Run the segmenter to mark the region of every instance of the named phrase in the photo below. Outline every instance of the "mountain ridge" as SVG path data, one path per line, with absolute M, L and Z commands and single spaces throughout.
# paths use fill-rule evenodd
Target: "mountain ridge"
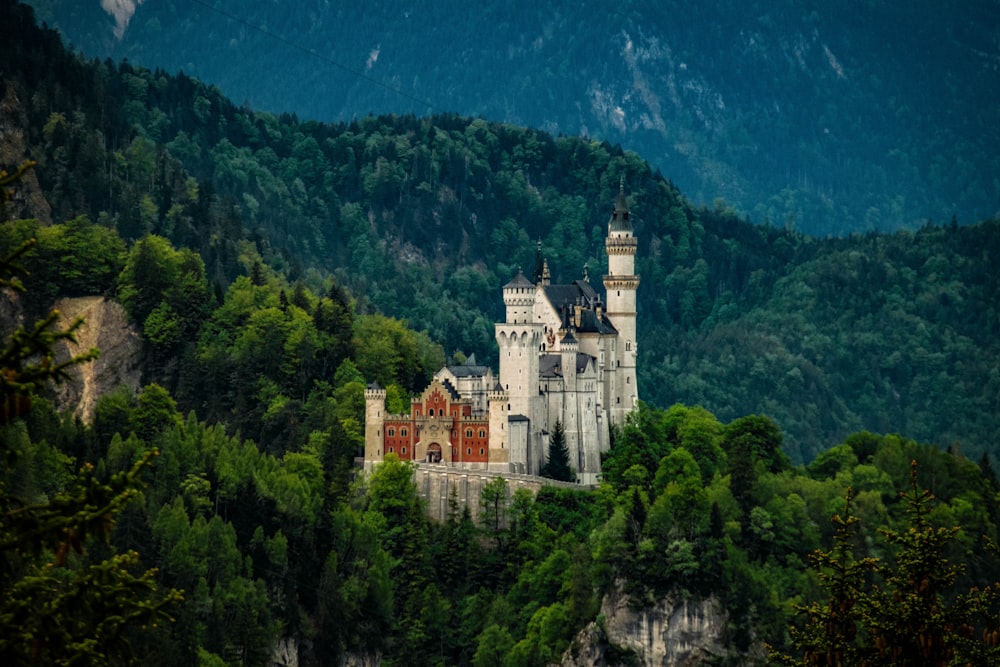
M 186 5 L 160 0 L 138 4 L 119 42 L 114 36 L 115 24 L 97 5 L 36 0 L 41 15 L 89 55 L 108 56 L 196 76 L 255 108 L 326 120 L 352 120 L 371 113 L 427 113 L 449 111 L 543 129 L 552 134 L 590 136 L 635 150 L 679 185 L 693 201 L 711 203 L 720 197 L 756 222 L 796 228 L 815 235 L 920 227 L 926 220 L 973 222 L 1000 213 L 1000 185 L 987 176 L 1000 171 L 1000 108 L 993 101 L 1000 90 L 1000 51 L 993 3 L 973 2 L 948 10 L 927 2 L 903 6 L 873 1 L 861 7 L 760 3 L 626 2 L 607 7 L 507 3 L 473 9 L 449 2 L 414 6 L 394 2 L 338 7 L 320 1 L 293 12 L 225 3 Z

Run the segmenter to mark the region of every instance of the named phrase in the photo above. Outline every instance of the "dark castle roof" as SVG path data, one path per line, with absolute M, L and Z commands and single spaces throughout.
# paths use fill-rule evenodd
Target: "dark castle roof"
M 469 377 L 480 377 L 485 375 L 489 370 L 487 366 L 478 364 L 474 354 L 471 354 L 464 364 L 453 366 L 449 366 L 448 369 L 456 378 Z
M 508 283 L 502 289 L 515 288 L 534 287 L 534 283 L 528 280 L 520 270 L 519 270 L 516 276 Z
M 445 387 L 451 397 L 452 401 L 456 401 L 461 400 L 462 397 L 452 384 L 447 379 L 440 383 Z
M 540 356 L 539 361 L 539 375 L 542 377 L 562 377 L 562 358 L 560 354 L 545 354 Z M 576 358 L 576 369 L 577 373 L 581 373 L 585 371 L 588 364 L 596 358 L 585 353 L 578 352 Z
M 615 206 L 609 224 L 609 231 L 614 232 L 633 232 L 627 199 L 624 193 L 624 177 L 620 185 L 620 190 L 616 199 Z
M 547 285 L 542 288 L 546 297 L 559 314 L 571 312 L 577 304 L 581 306 L 580 321 L 576 327 L 577 333 L 595 333 L 612 335 L 617 334 L 617 330 L 604 313 L 598 318 L 596 309 L 603 301 L 588 281 L 579 280 L 567 285 Z

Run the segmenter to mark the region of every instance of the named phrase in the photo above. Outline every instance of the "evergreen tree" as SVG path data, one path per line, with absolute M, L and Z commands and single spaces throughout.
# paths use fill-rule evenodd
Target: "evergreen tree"
M 133 571 L 140 565 L 137 552 L 116 554 L 86 562 L 80 556 L 92 542 L 109 542 L 115 516 L 140 493 L 140 472 L 148 465 L 156 452 L 148 452 L 127 470 L 102 481 L 93 465 L 85 465 L 65 488 L 47 497 L 21 497 L 13 491 L 12 474 L 21 459 L 32 454 L 16 434 L 14 422 L 27 416 L 32 407 L 30 397 L 44 382 L 65 380 L 68 367 L 96 358 L 96 349 L 57 364 L 53 347 L 58 340 L 73 340 L 81 319 L 64 331 L 57 328 L 59 313 L 53 310 L 30 330 L 20 327 L 0 351 L 0 460 L 3 466 L 0 476 L 0 662 L 7 664 L 55 664 L 100 665 L 130 662 L 132 656 L 124 634 L 130 626 L 152 624 L 169 619 L 163 608 L 181 597 L 176 590 L 160 596 L 151 569 L 137 576 Z M 28 243 L 0 260 L 0 286 L 24 291 L 20 281 L 11 277 L 13 262 L 31 247 Z M 0 203 L 9 196 L 3 187 L 12 181 L 4 171 L 0 175 Z
M 540 472 L 541 476 L 556 480 L 572 482 L 576 482 L 576 475 L 569 463 L 569 451 L 566 443 L 563 425 L 557 420 L 550 435 L 547 461 Z
M 827 601 L 798 608 L 807 615 L 803 630 L 792 629 L 793 638 L 803 653 L 801 659 L 778 655 L 771 656 L 787 665 L 818 665 L 888 664 L 899 665 L 1000 664 L 1000 627 L 998 611 L 1000 592 L 996 583 L 983 589 L 974 588 L 948 601 L 948 593 L 965 567 L 950 563 L 944 553 L 961 528 L 933 526 L 928 519 L 934 496 L 917 484 L 917 465 L 912 461 L 909 490 L 900 493 L 909 523 L 904 530 L 881 529 L 888 543 L 899 546 L 893 562 L 872 558 L 856 559 L 854 555 L 858 519 L 850 515 L 850 491 L 843 516 L 834 515 L 835 543 L 831 552 L 817 552 L 812 559 L 820 571 L 820 579 L 829 596 Z M 976 624 L 980 625 L 982 641 L 976 638 Z M 870 583 L 869 573 L 874 574 L 875 583 Z

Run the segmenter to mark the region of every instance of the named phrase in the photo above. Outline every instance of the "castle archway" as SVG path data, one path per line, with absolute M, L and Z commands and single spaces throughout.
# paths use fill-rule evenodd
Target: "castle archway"
M 439 443 L 434 442 L 427 446 L 426 462 L 430 463 L 438 463 L 442 462 L 442 449 Z

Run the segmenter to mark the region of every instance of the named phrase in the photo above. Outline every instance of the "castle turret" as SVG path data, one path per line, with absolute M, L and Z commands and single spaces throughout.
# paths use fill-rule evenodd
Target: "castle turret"
M 366 407 L 365 420 L 365 470 L 370 470 L 373 464 L 383 459 L 384 431 L 383 427 L 386 413 L 386 390 L 381 388 L 376 381 L 367 387 L 365 394 Z
M 615 374 L 614 387 L 608 408 L 612 421 L 619 424 L 623 423 L 626 414 L 631 410 L 638 398 L 636 380 L 636 295 L 639 279 L 634 270 L 637 242 L 634 236 L 627 199 L 624 193 L 624 179 L 622 179 L 618 196 L 609 222 L 606 244 L 610 272 L 602 278 L 606 291 L 607 313 L 618 332 L 612 368 L 606 370 Z
M 507 412 L 509 418 L 518 414 L 529 421 L 527 442 L 510 442 L 512 448 L 525 449 L 528 463 L 528 473 L 533 474 L 538 472 L 530 462 L 533 458 L 537 459 L 538 439 L 541 427 L 539 417 L 539 351 L 542 340 L 542 325 L 533 321 L 536 287 L 519 271 L 516 277 L 502 289 L 506 310 L 506 322 L 495 324 L 495 333 L 499 348 L 500 386 L 508 393 Z
M 499 382 L 488 394 L 489 406 L 489 422 L 490 444 L 488 470 L 499 472 L 511 472 L 511 457 L 507 406 L 509 402 L 509 394 Z

